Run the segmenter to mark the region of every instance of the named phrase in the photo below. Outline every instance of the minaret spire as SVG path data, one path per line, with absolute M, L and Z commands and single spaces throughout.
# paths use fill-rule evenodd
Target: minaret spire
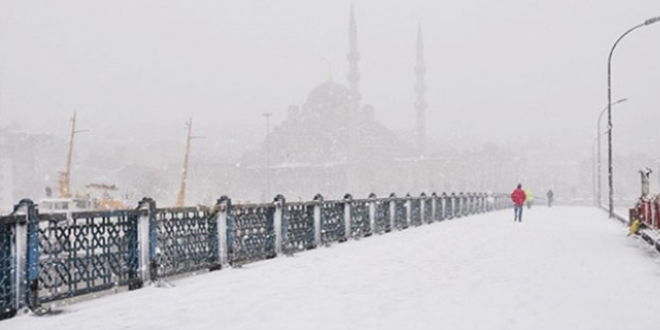
M 426 114 L 427 104 L 425 99 L 426 87 L 424 78 L 426 71 L 426 67 L 424 63 L 424 50 L 421 23 L 418 26 L 416 52 L 416 64 L 415 68 L 416 80 L 415 88 L 416 96 L 415 106 L 416 112 L 416 141 L 421 157 L 426 153 Z
M 359 87 L 360 75 L 358 71 L 358 65 L 359 55 L 357 47 L 357 28 L 353 4 L 351 4 L 350 18 L 349 27 L 349 53 L 347 54 L 347 58 L 349 62 L 349 72 L 347 76 L 351 91 L 352 91 L 359 95 Z

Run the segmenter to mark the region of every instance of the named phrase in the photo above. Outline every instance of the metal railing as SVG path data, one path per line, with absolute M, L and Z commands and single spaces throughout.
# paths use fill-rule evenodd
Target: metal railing
M 427 224 L 510 207 L 508 194 L 440 194 L 429 195 L 379 198 L 372 193 L 367 199 L 355 199 L 349 194 L 341 200 L 324 200 L 319 194 L 312 201 L 287 203 L 283 196 L 277 196 L 272 203 L 232 205 L 231 199 L 222 196 L 213 207 L 158 208 L 155 201 L 145 197 L 135 209 L 126 210 L 55 213 L 40 213 L 37 205 L 28 200 L 22 200 L 11 215 L 0 216 L 0 319 L 11 317 L 21 308 L 37 309 L 43 304 L 120 287 L 132 290 L 141 288 L 143 284 L 182 274 L 217 270 L 227 266 L 236 266 L 332 244 Z

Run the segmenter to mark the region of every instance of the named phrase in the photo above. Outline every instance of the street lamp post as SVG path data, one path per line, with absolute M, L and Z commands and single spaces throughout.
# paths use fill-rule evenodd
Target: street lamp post
M 270 143 L 269 139 L 270 129 L 270 118 L 272 115 L 272 113 L 264 113 L 263 115 L 266 119 L 266 135 L 265 139 L 266 147 L 266 172 L 267 190 L 266 198 L 271 198 L 271 189 L 270 166 Z
M 596 147 L 600 148 L 600 143 L 601 137 L 608 132 L 602 133 L 599 131 L 598 135 L 597 135 L 592 143 L 592 189 L 594 197 L 594 202 L 597 207 L 602 207 L 601 201 L 601 197 L 600 182 L 601 184 L 600 175 L 601 175 L 600 168 L 601 163 L 600 160 L 600 150 L 598 150 L 598 156 L 596 156 Z M 596 186 L 596 181 L 598 183 Z M 595 168 L 598 167 L 598 170 Z
M 602 201 L 601 203 L 602 197 L 601 180 L 602 176 L 601 171 L 602 166 L 601 165 L 601 141 L 600 137 L 602 136 L 601 131 L 601 119 L 605 112 L 610 107 L 605 107 L 601 112 L 598 118 L 597 129 L 597 145 L 598 143 L 597 150 L 597 176 L 598 174 L 597 180 L 598 184 L 597 185 L 597 203 L 598 207 L 602 207 Z M 614 105 L 625 102 L 628 99 L 624 98 L 617 101 L 611 104 Z
M 620 41 L 627 35 L 636 29 L 656 23 L 660 20 L 660 16 L 651 18 L 642 23 L 631 28 L 624 33 L 616 40 L 611 49 L 609 54 L 608 61 L 608 136 L 608 172 L 609 194 L 609 217 L 614 218 L 613 201 L 613 187 L 612 148 L 612 123 L 611 108 L 612 104 L 611 81 L 611 61 L 614 50 Z

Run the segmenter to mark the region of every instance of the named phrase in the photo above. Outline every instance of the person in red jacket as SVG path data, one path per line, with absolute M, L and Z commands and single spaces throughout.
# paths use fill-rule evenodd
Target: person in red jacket
M 524 190 L 522 190 L 522 188 L 521 184 L 518 184 L 516 189 L 515 189 L 511 195 L 511 198 L 514 204 L 514 221 L 517 221 L 522 222 L 522 210 L 526 199 L 526 195 Z

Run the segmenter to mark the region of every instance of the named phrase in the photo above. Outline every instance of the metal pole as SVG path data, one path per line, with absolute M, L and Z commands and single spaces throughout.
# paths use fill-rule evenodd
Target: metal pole
M 607 105 L 601 112 L 598 117 L 597 132 L 597 137 L 598 141 L 597 142 L 598 146 L 597 155 L 597 186 L 598 191 L 597 194 L 597 198 L 598 202 L 597 203 L 598 207 L 602 207 L 602 192 L 601 183 L 602 177 L 601 170 L 602 166 L 601 157 L 601 142 L 600 137 L 604 134 L 601 134 L 601 119 L 604 114 L 608 109 Z M 611 104 L 614 105 L 627 101 L 627 98 L 622 98 Z
M 598 201 L 597 203 L 598 207 L 602 207 L 602 187 L 601 183 L 602 179 L 601 167 L 602 169 L 601 154 L 601 141 L 600 120 L 602 117 L 603 112 L 601 112 L 601 116 L 599 117 L 597 134 L 598 146 L 598 152 L 597 150 L 598 156 L 597 160 L 598 174 L 597 172 L 598 178 L 598 195 L 597 199 Z
M 613 201 L 613 197 L 614 193 L 613 189 L 613 185 L 612 142 L 612 132 L 613 124 L 612 126 L 611 108 L 612 104 L 611 99 L 611 61 L 614 50 L 620 41 L 628 34 L 637 29 L 660 21 L 660 16 L 646 20 L 644 23 L 635 26 L 623 33 L 614 43 L 610 51 L 608 59 L 608 172 L 609 194 L 609 217 L 614 218 Z

